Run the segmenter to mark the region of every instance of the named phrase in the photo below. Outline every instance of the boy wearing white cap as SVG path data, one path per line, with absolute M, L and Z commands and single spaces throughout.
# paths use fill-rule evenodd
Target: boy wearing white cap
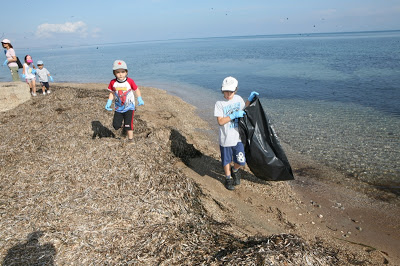
M 54 81 L 50 74 L 50 73 L 43 65 L 43 61 L 39 60 L 38 62 L 37 60 L 37 64 L 38 70 L 37 68 L 36 73 L 38 76 L 40 84 L 41 82 L 43 95 L 46 95 L 46 88 L 47 90 L 47 94 L 49 94 L 51 93 L 49 85 L 49 80 L 53 82 Z
M 224 96 L 224 100 L 217 101 L 215 105 L 214 116 L 217 117 L 217 121 L 219 125 L 219 140 L 221 155 L 222 166 L 223 166 L 226 178 L 225 181 L 225 187 L 229 190 L 233 190 L 235 185 L 240 185 L 240 174 L 238 171 L 240 167 L 245 165 L 245 155 L 243 143 L 241 141 L 238 126 L 238 118 L 243 117 L 246 113 L 242 110 L 247 106 L 248 106 L 255 96 L 260 94 L 256 92 L 252 92 L 246 102 L 239 95 L 235 95 L 238 89 L 238 81 L 232 77 L 228 77 L 223 80 L 221 90 Z M 233 168 L 230 167 L 233 160 Z
M 123 122 L 124 131 L 126 130 L 128 137 L 128 141 L 133 141 L 133 128 L 134 130 L 133 120 L 135 109 L 135 93 L 137 97 L 138 106 L 144 105 L 139 88 L 135 83 L 133 79 L 127 77 L 128 73 L 127 65 L 124 61 L 120 60 L 116 60 L 113 65 L 113 73 L 116 78 L 110 81 L 108 88 L 110 92 L 109 97 L 107 103 L 105 107 L 106 110 L 112 111 L 111 105 L 114 98 L 116 99 L 114 104 L 115 108 L 113 123 L 114 130 L 121 128 Z

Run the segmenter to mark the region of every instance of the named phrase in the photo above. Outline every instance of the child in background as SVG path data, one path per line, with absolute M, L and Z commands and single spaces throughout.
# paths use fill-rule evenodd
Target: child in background
M 214 116 L 217 117 L 217 121 L 219 125 L 219 140 L 222 164 L 226 178 L 225 181 L 225 187 L 229 190 L 234 190 L 234 186 L 240 184 L 240 177 L 239 168 L 246 164 L 244 147 L 241 141 L 238 129 L 238 118 L 243 117 L 245 113 L 243 109 L 250 104 L 256 95 L 260 95 L 256 92 L 252 92 L 246 102 L 238 95 L 236 93 L 238 89 L 238 81 L 232 77 L 228 77 L 223 80 L 221 90 L 224 96 L 224 100 L 217 101 L 215 105 Z M 230 166 L 233 160 L 233 167 Z
M 26 81 L 30 89 L 32 96 L 37 96 L 36 91 L 36 78 L 35 74 L 36 72 L 34 64 L 33 66 L 33 61 L 30 55 L 26 55 L 25 58 L 25 63 L 23 64 L 23 68 L 22 79 L 23 77 Z
M 133 79 L 127 77 L 128 73 L 127 65 L 124 61 L 120 60 L 116 60 L 113 65 L 113 73 L 116 78 L 110 81 L 108 88 L 109 92 L 110 91 L 107 103 L 105 107 L 106 110 L 112 111 L 111 106 L 112 102 L 115 96 L 115 109 L 113 121 L 113 126 L 116 131 L 121 127 L 123 122 L 124 129 L 127 133 L 128 137 L 128 141 L 133 141 L 133 128 L 134 130 L 133 120 L 135 109 L 135 93 L 138 101 L 138 107 L 144 104 L 142 99 L 140 90 L 135 83 Z
M 38 62 L 37 60 L 37 65 L 38 69 L 36 70 L 36 74 L 37 74 L 39 78 L 39 80 L 40 84 L 41 82 L 43 95 L 46 95 L 46 88 L 47 90 L 47 94 L 51 94 L 51 90 L 49 88 L 49 79 L 52 83 L 54 81 L 50 74 L 50 73 L 43 65 L 43 61 L 39 60 Z

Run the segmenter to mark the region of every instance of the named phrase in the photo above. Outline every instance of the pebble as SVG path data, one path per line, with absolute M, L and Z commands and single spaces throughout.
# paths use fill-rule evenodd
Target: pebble
M 318 215 L 319 218 L 323 218 L 323 215 L 321 214 Z
M 357 227 L 355 228 L 359 231 L 362 231 L 362 228 L 361 227 Z

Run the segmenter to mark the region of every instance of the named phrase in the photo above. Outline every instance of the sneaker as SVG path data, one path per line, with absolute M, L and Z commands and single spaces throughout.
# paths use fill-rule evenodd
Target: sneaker
M 43 91 L 43 95 L 46 95 L 46 93 L 47 92 Z
M 225 183 L 225 187 L 229 190 L 234 190 L 234 181 L 232 177 L 228 178 L 226 178 Z
M 235 172 L 233 170 L 233 166 L 231 169 L 231 173 L 232 177 L 234 180 L 234 185 L 240 185 L 241 174 L 240 174 L 239 170 Z
M 33 95 L 34 97 L 38 95 L 36 93 L 32 93 L 32 97 Z
M 50 94 L 52 92 L 49 90 L 47 90 L 47 94 Z

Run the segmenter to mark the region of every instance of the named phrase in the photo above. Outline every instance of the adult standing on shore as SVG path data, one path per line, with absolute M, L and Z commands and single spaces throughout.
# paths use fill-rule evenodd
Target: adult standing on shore
M 12 77 L 13 81 L 19 81 L 18 69 L 17 58 L 14 50 L 12 45 L 11 44 L 10 40 L 6 39 L 3 39 L 2 42 L 1 42 L 5 52 L 6 57 L 7 57 L 6 61 L 4 61 L 3 66 L 8 66 L 11 72 Z

